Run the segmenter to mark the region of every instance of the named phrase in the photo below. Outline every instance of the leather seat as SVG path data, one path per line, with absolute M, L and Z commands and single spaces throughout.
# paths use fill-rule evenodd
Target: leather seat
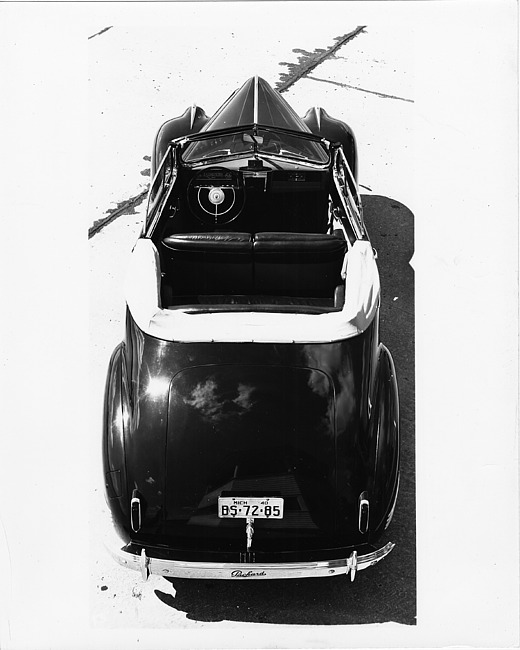
M 256 293 L 263 294 L 310 297 L 332 297 L 337 285 L 341 284 L 341 270 L 346 249 L 346 242 L 332 235 L 318 233 L 260 232 L 255 235 L 253 243 L 253 253 Z
M 213 251 L 216 253 L 233 252 L 251 255 L 252 243 L 252 235 L 249 233 L 237 232 L 204 232 L 200 233 L 181 233 L 171 235 L 162 240 L 165 247 L 173 251 L 187 251 L 194 252 Z
M 341 270 L 346 249 L 346 241 L 333 235 L 317 233 L 263 232 L 254 234 L 240 232 L 176 233 L 162 240 L 161 254 L 166 275 L 166 304 L 197 302 L 197 296 L 261 296 L 264 300 L 268 297 L 284 296 L 288 298 L 324 298 L 333 300 L 336 287 L 342 284 Z
M 249 294 L 253 292 L 252 236 L 248 233 L 236 232 L 209 232 L 207 233 L 185 233 L 172 235 L 163 239 L 161 252 L 165 263 L 166 274 L 173 296 L 189 296 L 219 294 Z

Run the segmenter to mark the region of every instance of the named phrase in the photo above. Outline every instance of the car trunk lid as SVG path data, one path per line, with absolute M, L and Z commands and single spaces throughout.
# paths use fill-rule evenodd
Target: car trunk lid
M 299 367 L 230 364 L 192 367 L 177 374 L 170 384 L 166 456 L 165 533 L 177 545 L 197 543 L 198 547 L 241 551 L 245 542 L 245 519 L 219 519 L 217 510 L 219 496 L 281 496 L 284 500 L 284 519 L 255 519 L 254 548 L 268 550 L 271 543 L 286 550 L 323 545 L 325 538 L 332 539 L 335 529 L 336 495 L 336 467 L 334 413 L 334 391 L 328 375 L 319 370 Z

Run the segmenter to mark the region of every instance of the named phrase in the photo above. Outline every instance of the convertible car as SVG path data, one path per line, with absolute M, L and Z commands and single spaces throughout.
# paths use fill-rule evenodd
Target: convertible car
M 392 357 L 378 337 L 380 286 L 375 253 L 366 230 L 358 188 L 356 140 L 351 129 L 316 106 L 301 119 L 281 96 L 262 79 L 255 76 L 244 83 L 210 119 L 197 105 L 160 126 L 152 153 L 152 177 L 145 224 L 131 255 L 126 288 L 126 332 L 110 359 L 105 395 L 103 446 L 105 490 L 113 524 L 108 548 L 119 564 L 142 573 L 184 578 L 261 579 L 350 575 L 375 564 L 389 554 L 395 544 L 376 545 L 393 517 L 399 482 L 399 414 L 397 385 Z

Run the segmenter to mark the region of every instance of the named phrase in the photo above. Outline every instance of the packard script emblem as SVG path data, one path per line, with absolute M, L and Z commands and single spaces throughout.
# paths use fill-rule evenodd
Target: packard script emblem
M 252 571 L 250 570 L 246 572 L 244 572 L 241 570 L 233 570 L 231 573 L 231 577 L 244 578 L 266 576 L 265 571 Z

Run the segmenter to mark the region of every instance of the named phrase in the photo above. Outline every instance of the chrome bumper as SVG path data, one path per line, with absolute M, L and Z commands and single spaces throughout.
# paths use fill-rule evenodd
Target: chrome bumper
M 140 571 L 144 580 L 151 574 L 180 578 L 203 579 L 279 579 L 315 577 L 327 577 L 344 574 L 349 574 L 352 582 L 357 572 L 374 565 L 389 554 L 394 547 L 395 543 L 389 542 L 383 547 L 369 554 L 359 555 L 354 551 L 346 558 L 313 562 L 273 563 L 229 563 L 207 562 L 190 562 L 161 559 L 147 556 L 145 549 L 141 550 L 141 555 L 136 555 L 108 544 L 107 549 L 115 560 L 124 567 Z

